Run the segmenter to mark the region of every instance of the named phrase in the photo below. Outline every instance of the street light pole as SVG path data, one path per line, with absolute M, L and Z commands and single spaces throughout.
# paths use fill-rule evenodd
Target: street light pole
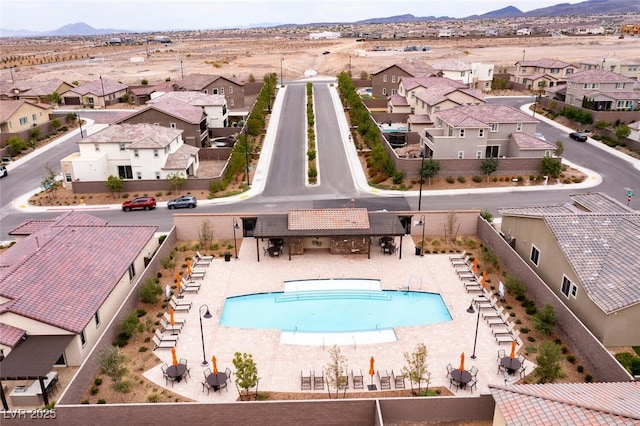
M 349 54 L 349 77 L 352 77 L 352 73 L 351 60 L 351 54 Z
M 79 112 L 76 112 L 76 116 L 78 120 L 80 128 L 81 139 L 82 138 L 84 138 L 82 127 L 82 125 L 81 121 L 82 121 L 80 117 Z
M 205 304 L 204 304 L 200 306 L 199 311 L 200 329 L 201 333 L 202 347 L 203 357 L 203 361 L 201 364 L 203 367 L 208 365 L 208 362 L 206 358 L 204 339 L 202 319 L 203 315 L 205 317 L 204 318 L 210 319 L 212 316 L 207 305 Z M 205 308 L 205 310 L 204 315 L 203 312 L 203 308 Z
M 107 103 L 106 101 L 104 88 L 103 81 L 102 77 L 101 76 L 99 77 L 100 79 L 102 91 L 102 98 L 104 105 L 105 110 L 107 107 Z
M 480 314 L 480 309 L 478 309 L 477 316 L 476 326 L 474 342 L 473 353 L 471 357 L 471 359 L 475 359 L 477 358 L 475 353 L 476 351 L 477 338 Z M 473 302 L 472 302 L 467 310 L 468 313 L 475 313 L 475 311 L 473 307 Z
M 282 56 L 281 60 L 281 64 L 280 77 L 280 84 L 282 87 L 283 83 L 283 62 L 284 58 Z
M 421 152 L 421 158 L 422 156 L 421 162 L 421 166 L 419 175 L 420 177 L 419 194 L 418 211 L 421 211 L 421 202 L 423 183 L 424 177 L 423 172 L 424 174 L 424 159 L 425 157 L 424 148 Z
M 238 259 L 237 240 L 236 239 L 236 230 L 238 230 L 240 228 L 237 222 L 237 220 L 234 216 L 233 221 L 233 233 L 234 243 L 235 255 L 235 259 Z

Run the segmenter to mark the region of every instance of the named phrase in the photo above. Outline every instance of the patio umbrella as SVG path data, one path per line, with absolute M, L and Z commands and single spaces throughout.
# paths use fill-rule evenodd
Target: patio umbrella
M 483 288 L 484 287 L 486 286 L 486 271 L 483 271 L 482 279 L 481 283 Z
M 476 258 L 474 258 L 474 260 L 472 268 L 473 272 L 476 273 L 478 269 L 478 259 Z
M 213 369 L 213 374 L 216 375 L 218 374 L 217 361 L 216 357 L 214 356 L 212 357 Z
M 373 377 L 375 373 L 374 363 L 375 361 L 373 355 L 370 359 L 370 366 L 369 373 L 371 377 L 371 382 L 373 385 Z
M 171 348 L 172 356 L 172 363 L 175 367 L 176 366 L 178 365 L 178 361 L 176 353 L 176 351 L 175 347 L 173 348 Z
M 191 260 L 189 259 L 187 259 L 187 271 L 190 276 L 192 273 Z
M 171 308 L 169 308 L 170 322 L 173 327 L 175 325 L 174 310 Z
M 181 281 L 181 279 L 180 272 L 176 272 L 176 283 L 178 283 L 178 285 Z
M 465 356 L 463 351 L 461 354 L 461 357 L 459 369 L 460 371 L 464 371 L 464 360 Z
M 515 358 L 515 351 L 517 343 L 516 341 L 512 341 L 511 346 L 511 350 L 510 357 L 511 359 Z

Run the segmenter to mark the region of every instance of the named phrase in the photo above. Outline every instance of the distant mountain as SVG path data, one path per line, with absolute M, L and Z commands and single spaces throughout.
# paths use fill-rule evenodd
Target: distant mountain
M 517 8 L 513 6 L 507 6 L 507 7 L 480 15 L 473 15 L 466 18 L 467 19 L 493 19 L 515 17 L 523 16 L 523 12 Z
M 572 4 L 563 3 L 548 7 L 537 9 L 525 13 L 521 16 L 530 17 L 555 16 L 578 15 L 616 13 L 640 13 L 640 1 L 636 0 L 589 0 L 580 3 Z
M 68 24 L 56 30 L 42 33 L 42 35 L 60 36 L 83 35 L 102 35 L 100 34 L 118 32 L 114 30 L 99 30 L 94 28 L 87 24 L 83 23 L 74 23 L 72 24 Z
M 382 18 L 375 18 L 364 20 L 354 22 L 353 24 L 379 24 L 402 23 L 421 22 L 425 21 L 446 20 L 456 19 L 454 18 L 442 16 L 442 17 L 429 16 L 425 17 L 416 17 L 411 14 L 404 14 L 390 17 Z

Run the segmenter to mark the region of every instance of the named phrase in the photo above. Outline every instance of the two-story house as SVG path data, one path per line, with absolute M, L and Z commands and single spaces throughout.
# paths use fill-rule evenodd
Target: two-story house
M 191 105 L 177 99 L 169 98 L 159 99 L 143 108 L 121 118 L 116 120 L 115 124 L 137 124 L 148 123 L 169 128 L 183 130 L 183 139 L 185 144 L 200 148 L 205 147 L 208 143 L 208 138 L 207 115 L 201 107 Z
M 244 88 L 244 84 L 232 79 L 218 75 L 198 74 L 189 74 L 183 78 L 174 82 L 173 87 L 173 91 L 192 91 L 201 92 L 205 94 L 217 95 L 221 95 L 225 97 L 227 101 L 228 108 L 232 110 L 241 109 L 245 107 Z
M 206 115 L 206 123 L 208 128 L 219 128 L 228 126 L 228 114 L 226 98 L 222 95 L 208 95 L 201 92 L 193 92 L 187 91 L 171 92 L 156 92 L 151 95 L 151 100 L 146 103 L 152 105 L 170 99 L 181 101 L 193 106 L 202 108 Z
M 22 100 L 0 100 L 0 133 L 17 133 L 29 130 L 34 127 L 45 123 L 49 121 L 49 115 L 52 111 L 52 107 L 47 104 L 34 103 L 30 101 Z
M 79 105 L 85 108 L 105 108 L 110 105 L 121 102 L 122 98 L 128 93 L 128 86 L 115 81 L 100 77 L 99 79 L 82 84 L 61 94 L 65 105 Z
M 515 74 L 511 76 L 511 81 L 522 84 L 528 89 L 535 90 L 542 90 L 547 87 L 552 87 L 559 85 L 566 84 L 568 76 L 574 73 L 578 68 L 576 65 L 555 59 L 544 58 L 535 60 L 525 60 L 516 62 L 516 69 Z
M 64 187 L 70 187 L 73 181 L 106 181 L 110 175 L 124 179 L 155 180 L 165 179 L 173 173 L 184 177 L 196 175 L 199 165 L 198 148 L 184 144 L 182 137 L 182 130 L 147 124 L 114 124 L 96 133 L 78 141 L 79 151 L 61 160 Z
M 487 64 L 478 62 L 470 63 L 460 60 L 452 60 L 450 61 L 436 63 L 432 65 L 435 69 L 442 71 L 442 76 L 454 80 L 460 81 L 469 87 L 486 92 L 491 91 L 491 84 L 493 80 L 494 64 Z
M 41 81 L 22 81 L 11 84 L 2 84 L 0 91 L 0 99 L 28 100 L 34 103 L 43 103 L 48 101 L 49 96 L 55 93 L 60 95 L 74 88 L 74 86 L 59 79 L 53 79 Z
M 605 346 L 640 346 L 640 298 L 640 274 L 637 263 L 637 255 L 640 251 L 640 214 L 632 209 L 604 194 L 596 193 L 571 195 L 572 204 L 546 204 L 497 209 L 502 216 L 501 230 L 518 254 L 558 297 Z
M 377 98 L 382 98 L 394 95 L 398 93 L 400 84 L 403 79 L 409 77 L 436 77 L 442 74 L 426 63 L 404 63 L 400 64 L 395 64 L 383 68 L 370 74 L 371 79 L 372 97 Z
M 626 110 L 640 110 L 640 91 L 634 90 L 635 80 L 610 71 L 599 69 L 592 69 L 575 73 L 569 77 L 565 90 L 564 97 L 564 103 L 597 111 Z M 556 92 L 555 96 L 562 96 L 562 92 Z
M 605 70 L 638 80 L 640 77 L 640 64 L 636 61 L 630 59 L 617 57 L 618 56 L 607 56 L 603 57 L 599 57 L 591 58 L 580 61 L 578 65 L 581 70 L 589 70 L 598 69 Z
M 471 105 L 461 106 L 435 113 L 434 126 L 426 129 L 421 134 L 422 149 L 426 158 L 441 159 L 478 159 L 503 157 L 540 158 L 552 155 L 555 150 L 555 146 L 534 136 L 538 121 L 530 116 L 517 109 L 504 105 Z

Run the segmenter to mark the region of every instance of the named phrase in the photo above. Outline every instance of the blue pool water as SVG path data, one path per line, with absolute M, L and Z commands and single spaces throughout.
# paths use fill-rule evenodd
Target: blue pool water
M 241 328 L 278 329 L 285 331 L 308 332 L 353 332 L 392 328 L 398 326 L 410 326 L 431 324 L 449 321 L 453 319 L 439 294 L 421 292 L 391 291 L 336 290 L 331 291 L 278 292 L 247 295 L 227 298 L 220 320 L 220 325 Z

